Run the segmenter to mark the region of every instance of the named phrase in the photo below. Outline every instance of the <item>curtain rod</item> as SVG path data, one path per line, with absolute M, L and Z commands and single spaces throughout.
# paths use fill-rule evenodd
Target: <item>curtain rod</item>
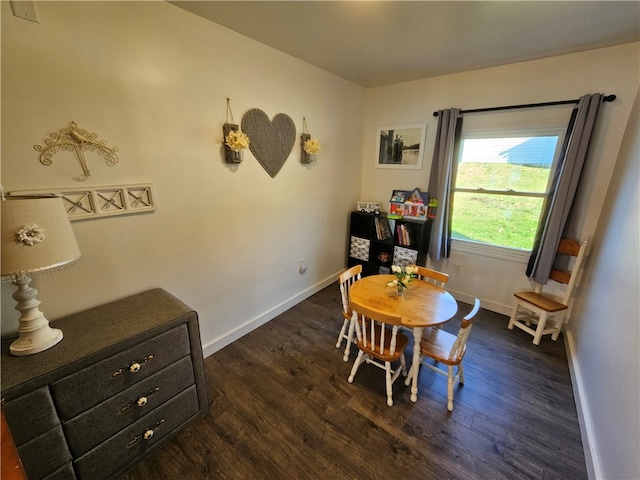
M 504 110 L 549 106 L 569 104 L 574 104 L 579 102 L 579 99 L 575 99 L 573 100 L 568 100 L 549 102 L 529 104 L 516 105 L 484 108 L 467 110 L 461 110 L 460 114 L 470 113 L 474 113 Z M 616 98 L 616 94 L 611 94 L 604 97 L 604 102 L 613 102 Z M 434 111 L 432 116 L 437 117 L 438 115 L 438 111 Z

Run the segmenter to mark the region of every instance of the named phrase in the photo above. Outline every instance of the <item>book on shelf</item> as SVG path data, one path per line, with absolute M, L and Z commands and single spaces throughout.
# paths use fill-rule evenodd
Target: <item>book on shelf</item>
M 388 220 L 384 217 L 375 217 L 374 220 L 376 231 L 376 238 L 379 240 L 385 240 L 392 237 L 392 235 Z
M 403 246 L 410 246 L 412 243 L 412 239 L 410 231 L 405 224 L 401 224 L 397 226 L 397 233 L 398 243 Z

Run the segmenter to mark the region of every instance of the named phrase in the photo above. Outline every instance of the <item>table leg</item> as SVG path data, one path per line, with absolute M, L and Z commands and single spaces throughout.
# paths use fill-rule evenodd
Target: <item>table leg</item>
M 413 357 L 410 374 L 412 376 L 411 397 L 410 397 L 412 402 L 417 402 L 418 384 L 418 380 L 420 361 L 420 347 L 423 331 L 423 327 L 414 327 L 413 331 L 414 335 Z

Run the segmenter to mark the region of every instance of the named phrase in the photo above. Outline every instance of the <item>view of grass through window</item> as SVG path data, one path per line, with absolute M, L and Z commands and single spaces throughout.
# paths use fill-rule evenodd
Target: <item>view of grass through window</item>
M 559 136 L 534 136 L 536 137 L 463 139 L 453 199 L 452 237 L 518 249 L 531 250 L 538 224 L 543 201 Z

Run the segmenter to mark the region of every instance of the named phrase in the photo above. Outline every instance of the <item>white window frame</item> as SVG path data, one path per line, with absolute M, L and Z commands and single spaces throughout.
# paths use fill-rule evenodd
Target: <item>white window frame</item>
M 509 261 L 516 263 L 527 264 L 531 254 L 530 250 L 519 249 L 512 247 L 507 247 L 478 242 L 467 240 L 451 238 L 451 252 L 464 253 Z
M 550 167 L 549 179 L 557 164 L 564 140 L 567 125 L 556 122 L 550 122 L 554 125 L 544 126 L 531 126 L 519 124 L 500 127 L 496 126 L 486 127 L 475 127 L 465 131 L 464 124 L 460 141 L 462 142 L 467 139 L 497 138 L 541 136 L 557 136 L 558 139 L 553 161 Z M 478 255 L 520 263 L 527 264 L 532 250 L 496 245 L 477 241 L 451 238 L 451 251 Z M 492 190 L 478 189 L 460 189 L 452 188 L 452 196 L 456 191 L 467 192 L 476 192 L 488 194 L 494 194 Z M 546 192 L 542 195 L 531 192 L 514 192 L 514 195 L 535 196 L 545 196 Z M 455 215 L 455 204 L 453 208 L 453 215 Z M 547 192 L 549 184 L 547 183 Z

